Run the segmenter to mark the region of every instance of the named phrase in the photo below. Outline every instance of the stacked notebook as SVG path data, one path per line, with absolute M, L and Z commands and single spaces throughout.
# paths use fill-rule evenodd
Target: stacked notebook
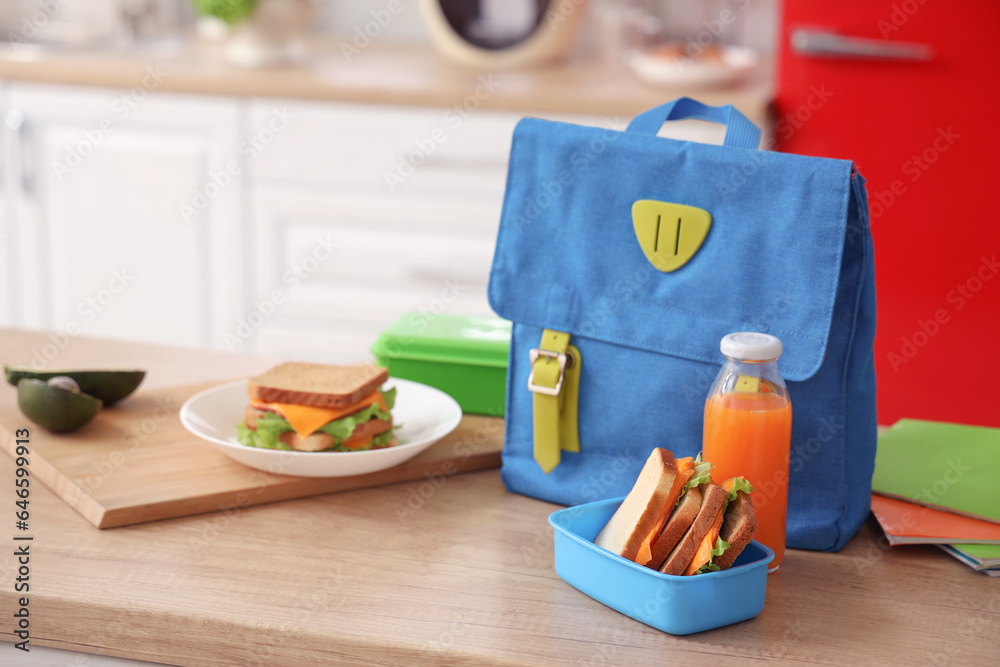
M 873 482 L 872 509 L 891 545 L 912 544 L 935 544 L 968 566 L 992 576 L 1000 576 L 1000 483 L 1000 429 L 904 419 L 880 433 Z

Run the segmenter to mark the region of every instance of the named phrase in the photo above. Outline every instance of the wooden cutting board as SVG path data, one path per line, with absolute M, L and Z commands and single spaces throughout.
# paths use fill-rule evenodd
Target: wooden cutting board
M 411 460 L 393 468 L 360 476 L 332 478 L 306 478 L 272 474 L 241 465 L 215 449 L 213 445 L 189 433 L 180 422 L 179 409 L 187 398 L 215 383 L 137 392 L 117 405 L 104 409 L 94 420 L 73 434 L 53 434 L 27 420 L 16 407 L 0 408 L 0 445 L 8 455 L 15 456 L 15 430 L 30 428 L 30 475 L 45 484 L 94 525 L 102 529 L 190 515 L 227 510 L 283 500 L 420 479 L 436 482 L 443 476 L 500 466 L 504 422 L 500 418 L 466 415 L 456 430 Z

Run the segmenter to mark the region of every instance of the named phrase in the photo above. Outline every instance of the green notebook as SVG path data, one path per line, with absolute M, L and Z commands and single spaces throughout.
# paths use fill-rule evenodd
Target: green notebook
M 997 576 L 996 571 L 1000 566 L 1000 546 L 994 545 L 966 544 L 939 544 L 937 546 L 965 564 L 978 571 L 989 570 L 994 570 L 987 573 L 993 576 Z
M 1000 564 L 1000 546 L 994 545 L 970 544 L 954 544 L 953 547 L 962 551 L 967 555 L 977 560 L 994 565 Z
M 872 491 L 1000 523 L 1000 429 L 907 419 L 902 419 L 879 435 L 872 486 Z

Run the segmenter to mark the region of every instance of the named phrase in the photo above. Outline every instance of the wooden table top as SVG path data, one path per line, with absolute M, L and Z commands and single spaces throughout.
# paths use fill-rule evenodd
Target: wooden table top
M 310 36 L 299 63 L 271 69 L 249 70 L 232 67 L 222 61 L 220 44 L 194 39 L 180 42 L 178 46 L 159 50 L 99 49 L 78 50 L 62 49 L 35 51 L 27 47 L 0 49 L 0 79 L 122 88 L 138 87 L 151 71 L 158 73 L 156 90 L 193 93 L 451 107 L 476 94 L 476 108 L 532 112 L 607 114 L 631 116 L 675 98 L 689 94 L 712 106 L 732 103 L 757 124 L 763 125 L 773 96 L 773 64 L 767 61 L 748 79 L 726 87 L 668 87 L 645 84 L 622 64 L 579 55 L 562 63 L 527 69 L 488 71 L 466 68 L 450 63 L 426 45 L 411 45 L 376 41 L 348 63 L 341 50 L 339 37 Z
M 887 664 L 996 665 L 1000 656 L 1000 580 L 976 573 L 931 546 L 885 549 L 877 526 L 870 520 L 844 550 L 835 554 L 790 550 L 780 570 L 769 577 L 765 608 L 758 618 L 683 638 L 665 634 L 608 609 L 564 583 L 553 570 L 552 533 L 545 519 L 557 506 L 505 492 L 496 470 L 292 501 L 101 531 L 96 529 L 43 486 L 31 486 L 31 644 L 183 665 L 307 665 L 330 664 L 536 665 L 745 664 L 749 658 L 776 664 L 882 665 Z M 57 358 L 58 366 L 137 366 L 149 368 L 148 387 L 190 383 L 259 372 L 274 361 L 219 353 L 73 338 Z M 14 641 L 16 558 L 11 547 L 0 550 L 0 640 Z M 1 361 L 17 363 L 49 340 L 45 334 L 0 329 Z M 0 455 L 0 491 L 10 508 L 1 538 L 14 545 L 14 462 Z M 0 386 L 0 406 L 16 398 L 12 388 Z M 4 646 L 2 665 L 14 654 Z M 32 427 L 32 439 L 47 435 Z

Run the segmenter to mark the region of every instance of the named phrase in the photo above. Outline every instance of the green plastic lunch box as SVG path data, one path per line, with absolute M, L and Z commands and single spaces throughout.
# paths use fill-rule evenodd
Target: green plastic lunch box
M 492 317 L 409 312 L 402 316 L 383 331 L 371 349 L 377 364 L 388 369 L 390 376 L 416 381 L 440 389 L 454 398 L 466 414 L 504 416 L 506 376 L 511 329 L 509 320 Z

